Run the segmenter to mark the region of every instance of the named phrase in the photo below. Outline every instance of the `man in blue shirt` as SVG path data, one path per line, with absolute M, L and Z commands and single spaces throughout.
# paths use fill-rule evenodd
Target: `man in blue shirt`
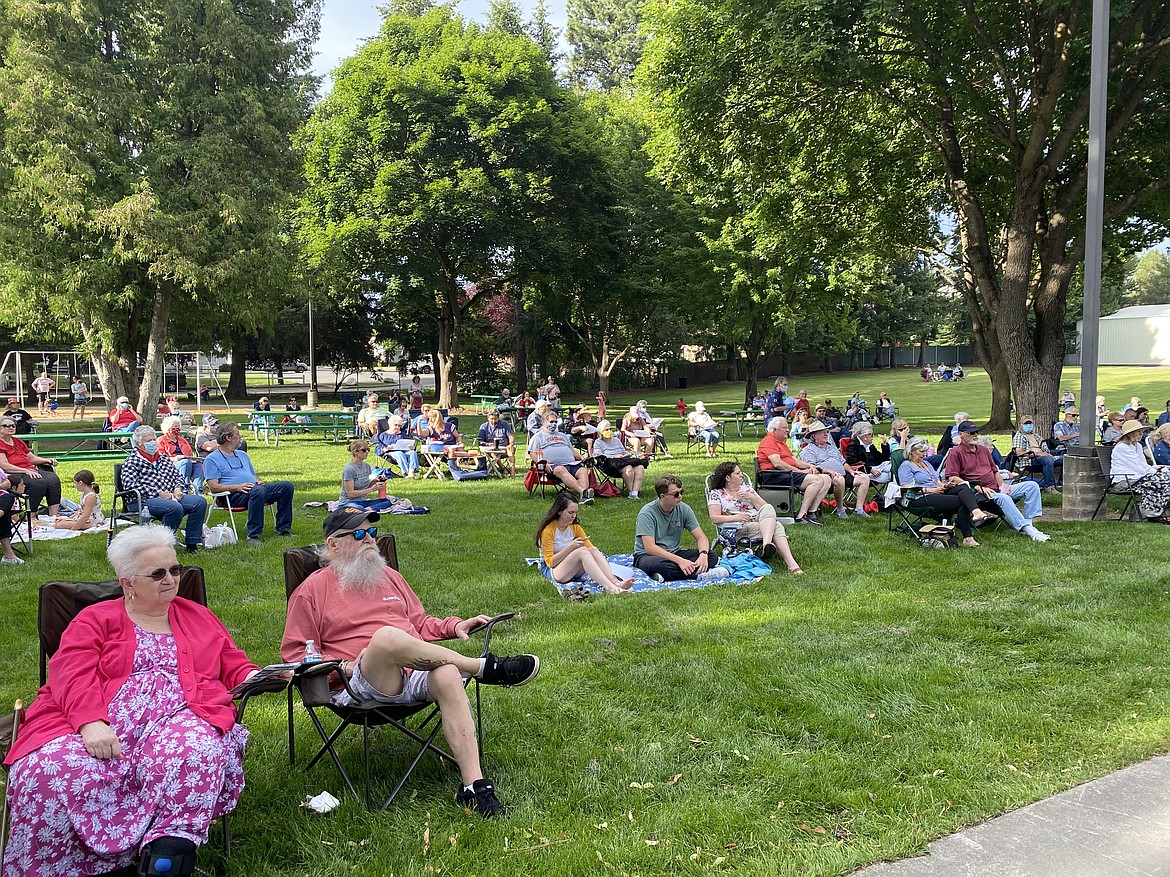
M 1156 424 L 1158 427 L 1169 422 L 1170 422 L 1170 400 L 1167 400 L 1166 405 L 1166 410 L 1157 417 Z
M 207 487 L 213 494 L 225 492 L 232 494 L 225 498 L 234 509 L 246 504 L 247 512 L 246 534 L 248 544 L 259 545 L 264 528 L 264 510 L 267 503 L 276 502 L 276 535 L 291 536 L 293 484 L 287 481 L 265 482 L 259 479 L 247 453 L 240 450 L 241 438 L 237 423 L 225 423 L 218 426 L 216 433 L 218 449 L 209 454 L 204 463 L 204 473 Z
M 780 376 L 775 381 L 774 389 L 765 396 L 764 417 L 765 423 L 777 416 L 785 416 L 789 407 L 786 393 L 788 382 L 786 377 Z
M 481 425 L 478 434 L 478 443 L 481 448 L 499 458 L 505 463 L 511 474 L 515 474 L 515 437 L 513 428 L 508 422 L 501 419 L 500 412 L 497 408 L 493 408 L 488 411 L 487 422 Z

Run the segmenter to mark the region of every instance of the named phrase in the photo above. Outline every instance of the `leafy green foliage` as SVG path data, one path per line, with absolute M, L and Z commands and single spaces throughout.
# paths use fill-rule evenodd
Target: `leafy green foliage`
M 646 0 L 568 0 L 566 38 L 573 48 L 568 59 L 568 76 L 577 88 L 604 91 L 629 88 L 646 39 L 641 30 L 641 13 Z

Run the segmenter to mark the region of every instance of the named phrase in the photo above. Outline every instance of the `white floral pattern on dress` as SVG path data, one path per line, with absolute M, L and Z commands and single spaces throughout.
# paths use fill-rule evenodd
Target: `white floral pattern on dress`
M 109 705 L 110 722 L 121 743 L 123 759 L 96 759 L 86 753 L 79 733 L 50 741 L 12 766 L 7 787 L 13 820 L 4 859 L 5 873 L 18 877 L 101 874 L 134 864 L 141 845 L 166 834 L 205 844 L 211 820 L 234 809 L 244 786 L 242 760 L 248 732 L 238 724 L 225 736 L 188 709 L 178 677 L 174 636 L 135 629 L 137 640 L 132 673 Z

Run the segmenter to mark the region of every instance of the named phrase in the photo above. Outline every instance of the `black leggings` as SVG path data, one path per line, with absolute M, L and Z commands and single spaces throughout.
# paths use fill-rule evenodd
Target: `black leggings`
M 35 515 L 42 501 L 46 502 L 50 507 L 58 505 L 61 501 L 62 489 L 61 483 L 56 473 L 52 471 L 38 468 L 40 478 L 29 475 L 24 475 L 25 492 L 30 513 Z
M 946 492 L 941 494 L 921 494 L 909 503 L 909 507 L 913 509 L 929 508 L 941 517 L 954 518 L 957 526 L 964 537 L 970 537 L 973 533 L 972 513 L 978 506 L 978 499 L 969 486 L 962 485 L 948 488 Z
M 12 510 L 16 499 L 16 495 L 8 491 L 0 491 L 0 539 L 9 539 L 13 536 Z
M 688 576 L 684 574 L 679 566 L 675 562 L 651 554 L 641 554 L 634 557 L 634 565 L 651 577 L 656 574 L 661 575 L 664 581 L 674 581 L 697 578 L 698 574 L 697 570 Z M 672 553 L 687 560 L 696 561 L 701 553 L 695 549 L 684 549 L 680 548 Z M 707 551 L 708 569 L 713 568 L 719 560 L 712 551 Z

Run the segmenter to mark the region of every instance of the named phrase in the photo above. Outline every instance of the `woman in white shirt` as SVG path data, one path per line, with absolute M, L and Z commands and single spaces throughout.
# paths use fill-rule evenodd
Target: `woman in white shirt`
M 716 456 L 716 449 L 719 443 L 720 436 L 719 431 L 719 425 L 705 409 L 705 404 L 701 401 L 696 401 L 693 412 L 688 416 L 688 428 L 692 435 L 700 439 L 706 447 L 706 454 L 708 458 Z
M 1120 436 L 1112 450 L 1110 470 L 1111 481 L 1115 484 L 1128 484 L 1138 496 L 1138 509 L 1144 519 L 1165 519 L 1170 513 L 1170 469 L 1153 465 L 1147 460 L 1143 441 L 1146 431 L 1151 428 L 1135 420 L 1126 421 L 1120 432 Z
M 716 466 L 710 481 L 711 490 L 708 496 L 708 510 L 713 524 L 722 531 L 731 531 L 728 535 L 733 543 L 737 538 L 760 539 L 763 543 L 762 555 L 765 560 L 779 554 L 792 575 L 803 575 L 803 571 L 792 555 L 784 528 L 777 519 L 774 507 L 761 498 L 746 482 L 737 462 L 727 461 Z

